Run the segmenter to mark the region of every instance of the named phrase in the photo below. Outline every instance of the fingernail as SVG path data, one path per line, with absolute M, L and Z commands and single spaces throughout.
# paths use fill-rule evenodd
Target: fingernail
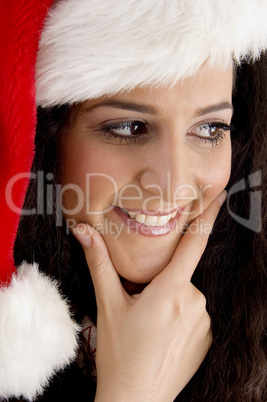
M 77 239 L 85 249 L 91 247 L 92 241 L 91 239 L 92 231 L 89 225 L 80 223 L 81 224 L 76 225 L 74 229 L 73 228 L 73 233 Z
M 227 195 L 227 191 L 225 189 L 220 196 L 219 198 L 219 202 L 220 206 L 222 206 L 226 199 Z

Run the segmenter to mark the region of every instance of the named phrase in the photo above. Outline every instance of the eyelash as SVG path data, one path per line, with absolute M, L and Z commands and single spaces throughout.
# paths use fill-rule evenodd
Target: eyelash
M 119 140 L 120 143 L 137 143 L 146 133 L 142 133 L 133 135 L 124 135 L 115 133 L 113 130 L 123 129 L 128 128 L 130 128 L 134 125 L 136 125 L 144 127 L 147 133 L 146 123 L 138 121 L 125 121 L 127 122 L 123 122 L 112 125 L 105 126 L 96 131 L 100 131 L 107 139 L 114 139 Z
M 121 144 L 133 144 L 138 142 L 147 132 L 146 123 L 138 121 L 128 121 L 106 126 L 105 126 L 97 130 L 108 139 L 113 139 L 117 140 Z M 232 127 L 233 126 L 218 122 L 213 122 L 209 123 L 205 123 L 198 126 L 189 133 L 190 136 L 193 136 L 200 140 L 215 146 L 222 142 L 227 132 L 232 130 Z M 202 137 L 191 132 L 198 128 L 202 128 L 204 127 L 210 130 L 218 130 L 217 136 L 213 137 Z M 114 132 L 114 130 L 132 128 L 134 125 L 139 127 L 141 126 L 144 128 L 140 131 L 146 131 L 137 134 L 129 135 L 118 134 Z

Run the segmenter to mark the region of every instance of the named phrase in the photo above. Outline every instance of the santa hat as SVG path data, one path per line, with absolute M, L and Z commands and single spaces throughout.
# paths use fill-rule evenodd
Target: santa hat
M 51 0 L 8 0 L 0 2 L 0 53 L 1 57 L 0 78 L 0 129 L 1 135 L 0 218 L 1 230 L 0 287 L 0 400 L 13 396 L 18 397 L 22 396 L 30 400 L 43 391 L 49 380 L 57 371 L 62 369 L 74 359 L 77 346 L 78 325 L 72 320 L 67 302 L 60 293 L 54 280 L 40 273 L 37 265 L 29 265 L 25 263 L 16 269 L 13 257 L 13 248 L 20 216 L 18 211 L 22 208 L 33 158 L 36 116 L 35 83 L 35 66 L 40 35 L 47 12 L 52 2 Z
M 0 77 L 1 189 L 0 212 L 1 216 L 0 303 L 0 398 L 22 395 L 30 400 L 43 390 L 56 371 L 65 367 L 75 357 L 78 327 L 71 317 L 67 303 L 61 295 L 55 282 L 38 271 L 38 266 L 24 264 L 16 268 L 13 257 L 13 248 L 34 154 L 34 142 L 36 118 L 36 104 L 44 107 L 69 103 L 79 102 L 139 86 L 150 85 L 157 87 L 173 84 L 177 81 L 196 72 L 204 62 L 211 66 L 226 66 L 233 61 L 238 64 L 243 60 L 255 60 L 267 47 L 267 2 L 263 0 L 144 0 L 67 0 L 55 1 L 52 6 L 52 0 L 2 0 L 0 4 L 0 46 L 1 62 Z

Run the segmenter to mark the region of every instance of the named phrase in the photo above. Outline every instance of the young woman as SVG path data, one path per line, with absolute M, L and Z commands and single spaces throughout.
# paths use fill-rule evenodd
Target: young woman
M 106 11 L 107 4 L 69 0 L 55 5 L 46 22 L 41 38 L 36 67 L 38 115 L 33 166 L 16 240 L 14 257 L 17 265 L 38 263 L 39 271 L 57 280 L 60 291 L 68 300 L 71 314 L 80 327 L 78 348 L 73 362 L 57 373 L 43 391 L 44 380 L 39 380 L 38 396 L 31 391 L 18 392 L 15 381 L 13 390 L 1 394 L 6 397 L 21 396 L 38 400 L 59 400 L 67 397 L 79 400 L 140 401 L 206 401 L 262 401 L 266 399 L 266 357 L 265 353 L 266 275 L 264 264 L 266 256 L 266 211 L 264 206 L 266 169 L 266 116 L 267 58 L 263 51 L 267 47 L 266 30 L 260 23 L 265 8 L 258 8 L 257 2 L 249 1 L 246 18 L 233 3 L 228 11 L 219 3 L 192 6 L 189 2 L 143 3 L 134 2 L 112 5 L 112 10 Z M 238 28 L 247 25 L 253 7 L 259 28 L 241 41 Z M 65 331 L 55 332 L 65 341 Z M 259 60 L 252 62 L 247 58 L 253 54 Z M 214 29 L 212 22 L 216 16 L 219 21 Z M 78 331 L 72 321 L 73 332 Z

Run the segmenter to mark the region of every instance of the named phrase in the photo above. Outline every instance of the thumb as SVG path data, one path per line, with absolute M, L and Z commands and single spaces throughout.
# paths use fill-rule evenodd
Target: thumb
M 113 304 L 118 305 L 119 301 L 119 297 L 123 295 L 123 289 L 118 275 L 112 263 L 105 243 L 100 234 L 88 224 L 80 223 L 73 230 L 73 234 L 80 243 L 82 245 L 90 272 L 95 291 L 97 304 L 98 308 L 105 308 L 109 307 Z

